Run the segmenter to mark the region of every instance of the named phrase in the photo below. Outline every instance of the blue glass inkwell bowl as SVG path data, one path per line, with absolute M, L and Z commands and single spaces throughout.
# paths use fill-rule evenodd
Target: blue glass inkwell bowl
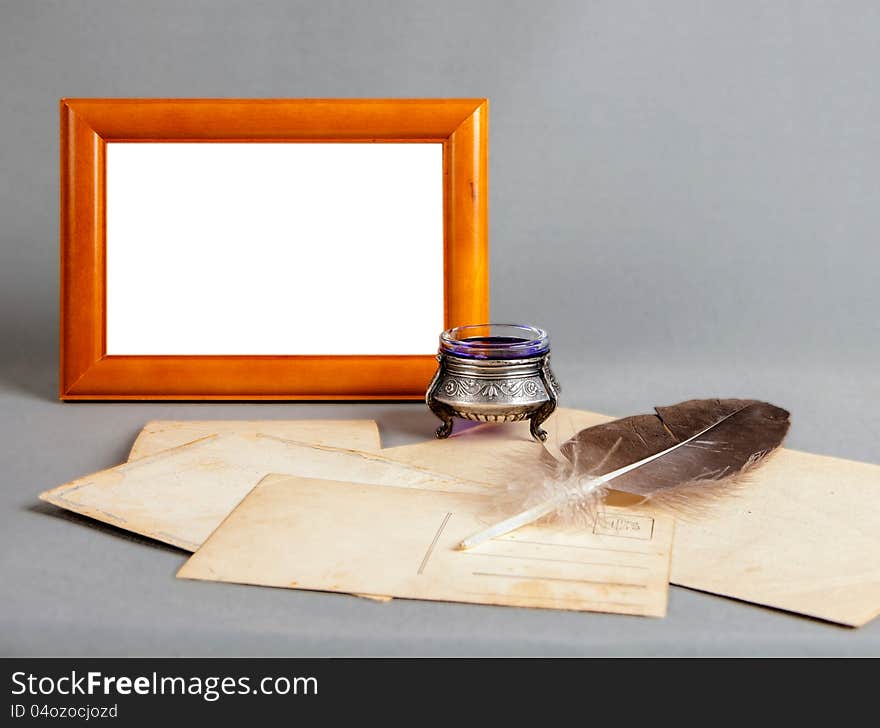
M 437 430 L 437 437 L 444 438 L 451 435 L 454 417 L 483 422 L 511 422 L 529 420 L 531 436 L 539 440 L 546 440 L 546 433 L 540 426 L 556 408 L 559 386 L 549 366 L 550 352 L 549 337 L 545 331 L 530 326 L 510 324 L 481 324 L 451 328 L 441 333 L 437 370 L 426 394 L 426 404 L 443 423 Z

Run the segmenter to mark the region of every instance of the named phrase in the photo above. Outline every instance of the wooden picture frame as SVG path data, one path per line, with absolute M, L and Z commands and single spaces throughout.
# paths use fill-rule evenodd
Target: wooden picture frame
M 443 213 L 444 327 L 488 321 L 487 166 L 487 99 L 62 99 L 60 103 L 61 254 L 60 309 L 60 399 L 65 400 L 301 400 L 422 399 L 436 365 L 433 355 L 108 355 L 106 344 L 106 146 L 112 142 L 437 142 L 443 147 Z

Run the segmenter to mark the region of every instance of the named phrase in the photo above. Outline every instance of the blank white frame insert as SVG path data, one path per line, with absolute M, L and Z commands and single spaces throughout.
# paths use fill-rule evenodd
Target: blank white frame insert
M 444 328 L 444 260 L 443 145 L 434 143 L 109 143 L 106 154 L 106 349 L 108 355 L 418 355 L 435 354 L 438 333 Z

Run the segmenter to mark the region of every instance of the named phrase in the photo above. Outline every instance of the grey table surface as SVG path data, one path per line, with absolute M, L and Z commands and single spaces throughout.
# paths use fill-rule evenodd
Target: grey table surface
M 421 404 L 63 404 L 52 401 L 45 387 L 33 387 L 33 368 L 17 369 L 20 386 L 6 377 L 0 397 L 2 435 L 5 450 L 0 520 L 3 596 L 0 606 L 0 654 L 85 655 L 612 655 L 880 654 L 880 620 L 854 630 L 678 587 L 670 588 L 668 616 L 664 619 L 397 600 L 381 605 L 351 596 L 177 580 L 174 575 L 187 554 L 39 503 L 35 496 L 42 489 L 123 460 L 138 429 L 150 418 L 376 418 L 386 447 L 426 439 L 435 421 Z M 579 380 L 603 387 L 612 387 L 616 375 L 596 372 L 569 373 L 563 380 L 576 391 Z M 779 399 L 802 411 L 792 385 Z M 805 427 L 796 425 L 792 445 L 802 444 Z M 667 380 L 676 375 L 669 369 L 657 372 Z M 680 390 L 686 390 L 687 375 L 681 374 Z
M 880 654 L 880 619 L 856 631 L 676 587 L 665 619 L 400 601 L 379 605 L 355 597 L 174 580 L 184 554 L 39 504 L 38 492 L 124 460 L 137 431 L 150 419 L 375 417 L 387 446 L 429 438 L 435 422 L 419 404 L 63 404 L 57 401 L 57 98 L 64 96 L 253 97 L 489 97 L 492 318 L 545 325 L 554 336 L 554 361 L 566 406 L 623 416 L 696 396 L 744 396 L 768 399 L 793 411 L 792 448 L 880 463 L 880 285 L 880 87 L 878 83 L 880 6 L 869 0 L 842 3 L 552 0 L 419 1 L 135 0 L 0 0 L 0 487 L 0 655 L 150 655 Z

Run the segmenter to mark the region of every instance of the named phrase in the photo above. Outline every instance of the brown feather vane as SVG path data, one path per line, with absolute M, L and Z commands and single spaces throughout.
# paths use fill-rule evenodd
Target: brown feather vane
M 533 488 L 532 506 L 462 542 L 461 549 L 471 547 L 555 512 L 588 509 L 610 489 L 631 493 L 647 499 L 661 498 L 671 504 L 684 505 L 686 501 L 728 486 L 756 466 L 781 445 L 789 429 L 789 412 L 766 402 L 738 399 L 705 399 L 686 401 L 672 406 L 655 408 L 656 414 L 631 416 L 582 430 L 560 446 L 561 455 L 539 489 Z

